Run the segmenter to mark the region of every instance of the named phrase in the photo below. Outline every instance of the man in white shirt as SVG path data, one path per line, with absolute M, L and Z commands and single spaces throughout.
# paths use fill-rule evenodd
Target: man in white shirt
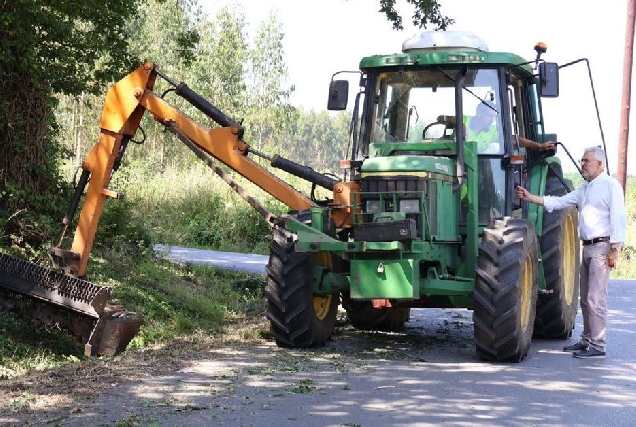
M 574 191 L 560 197 L 533 195 L 521 186 L 517 186 L 516 193 L 520 200 L 542 205 L 548 213 L 575 204 L 579 209 L 579 235 L 582 240 L 583 248 L 580 272 L 580 302 L 584 323 L 581 338 L 576 344 L 566 347 L 562 350 L 573 352 L 574 357 L 585 359 L 601 359 L 606 357 L 607 296 L 610 272 L 616 265 L 619 252 L 624 245 L 627 225 L 623 191 L 617 180 L 603 172 L 606 159 L 604 151 L 598 146 L 585 149 L 581 164 L 582 174 L 586 181 Z

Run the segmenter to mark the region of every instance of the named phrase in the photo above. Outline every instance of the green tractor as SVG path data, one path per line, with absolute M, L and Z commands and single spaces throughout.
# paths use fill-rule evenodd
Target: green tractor
M 365 330 L 397 331 L 410 319 L 410 308 L 465 308 L 473 311 L 476 354 L 483 360 L 520 362 L 526 357 L 533 336 L 562 339 L 572 336 L 578 304 L 578 212 L 573 208 L 548 214 L 539 206 L 522 204 L 515 196 L 515 186 L 523 183 L 533 194 L 562 195 L 572 190 L 553 149 L 523 148 L 522 139 L 537 141 L 557 140 L 555 134 L 545 134 L 541 98 L 558 96 L 559 65 L 540 60 L 544 45 L 536 45 L 537 57 L 530 62 L 512 53 L 489 52 L 482 40 L 467 32 L 425 32 L 404 42 L 401 53 L 366 57 L 360 61 L 359 88 L 354 102 L 350 144 L 350 159 L 342 164 L 344 178 L 334 185 L 334 197 L 315 207 L 286 215 L 275 229 L 267 271 L 266 295 L 272 334 L 278 345 L 298 348 L 324 345 L 333 331 L 340 302 L 352 326 Z M 349 80 L 331 80 L 328 105 L 329 110 L 345 110 L 348 104 Z

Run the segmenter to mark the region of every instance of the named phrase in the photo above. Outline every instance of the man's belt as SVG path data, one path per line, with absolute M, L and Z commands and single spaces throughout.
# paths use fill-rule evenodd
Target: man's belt
M 610 237 L 608 236 L 603 236 L 605 237 L 600 237 L 594 238 L 590 240 L 582 240 L 582 242 L 583 246 L 592 245 L 598 243 L 604 242 L 608 242 L 610 239 Z

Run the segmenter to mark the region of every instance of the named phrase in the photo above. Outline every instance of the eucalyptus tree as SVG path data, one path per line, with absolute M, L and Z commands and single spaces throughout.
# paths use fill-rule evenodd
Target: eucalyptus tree
M 335 174 L 339 172 L 339 161 L 347 157 L 348 136 L 349 125 L 351 117 L 350 112 L 340 112 L 335 115 L 326 111 L 317 112 L 313 110 L 307 111 L 297 110 L 292 125 L 281 138 L 277 146 L 286 152 L 289 158 L 318 170 Z M 310 158 L 306 155 L 311 152 Z
M 230 116 L 239 121 L 245 113 L 246 93 L 246 85 L 245 80 L 248 44 L 245 13 L 241 7 L 233 6 L 226 6 L 218 10 L 214 18 L 203 24 L 199 29 L 201 39 L 197 47 L 198 54 L 197 61 L 193 64 L 192 71 L 194 78 L 192 85 L 216 106 Z
M 139 13 L 135 18 L 126 23 L 130 37 L 129 49 L 134 56 L 139 59 L 138 67 L 143 62 L 152 62 L 165 73 L 174 78 L 188 82 L 191 77 L 191 67 L 197 62 L 199 55 L 197 47 L 201 38 L 199 28 L 204 24 L 206 17 L 196 0 L 182 1 L 148 0 L 139 6 Z M 152 119 L 151 115 L 146 115 L 141 123 L 145 131 L 144 135 L 138 135 L 134 140 L 141 141 L 145 135 L 142 145 L 132 145 L 128 151 L 128 160 L 140 163 L 141 171 L 148 174 L 171 167 L 178 167 L 189 161 L 190 153 L 181 143 L 176 142 L 173 136 L 163 131 L 163 126 Z M 193 110 L 189 105 L 173 94 L 168 102 L 189 113 Z M 160 93 L 169 88 L 163 80 L 158 80 L 155 90 Z
M 289 98 L 294 90 L 294 86 L 288 83 L 288 72 L 284 57 L 284 34 L 281 23 L 275 14 L 271 12 L 261 23 L 258 28 L 251 48 L 249 52 L 249 71 L 247 76 L 249 99 L 249 128 L 257 146 L 261 147 L 272 144 L 276 137 L 281 135 L 283 130 L 289 126 L 292 110 L 289 105 Z

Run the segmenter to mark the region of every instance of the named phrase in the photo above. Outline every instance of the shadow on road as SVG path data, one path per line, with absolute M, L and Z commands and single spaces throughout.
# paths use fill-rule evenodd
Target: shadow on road
M 348 325 L 339 325 L 332 340 L 323 348 L 300 350 L 279 348 L 269 340 L 215 347 L 185 363 L 186 368 L 110 387 L 94 401 L 79 402 L 71 409 L 18 412 L 11 416 L 0 418 L 0 422 L 19 423 L 55 419 L 58 424 L 83 425 L 129 423 L 140 425 L 291 425 L 440 425 L 633 425 L 636 408 L 636 281 L 612 281 L 610 293 L 610 322 L 607 360 L 583 361 L 561 351 L 563 345 L 574 341 L 582 329 L 577 325 L 572 341 L 534 340 L 526 361 L 516 364 L 482 362 L 475 357 L 471 312 L 466 310 L 416 309 L 403 333 L 373 333 L 354 330 Z

